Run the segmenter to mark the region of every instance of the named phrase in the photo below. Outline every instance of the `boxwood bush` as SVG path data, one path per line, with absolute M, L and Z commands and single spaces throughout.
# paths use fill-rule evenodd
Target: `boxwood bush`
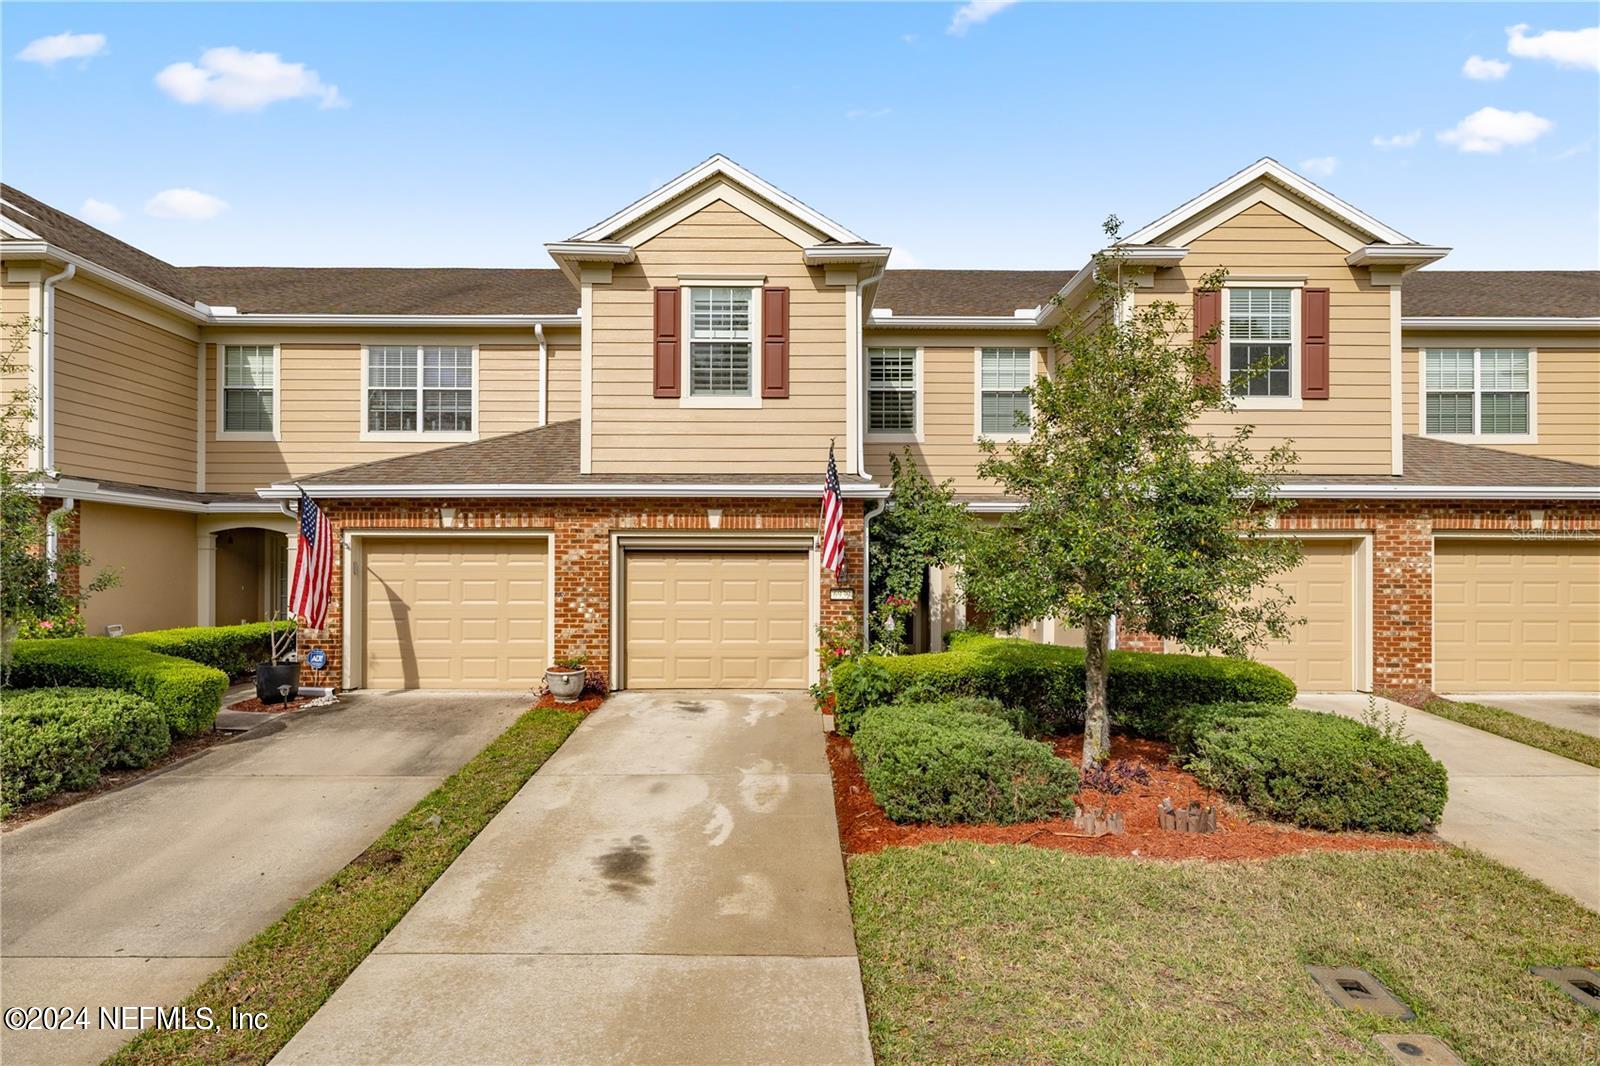
M 869 787 L 889 818 L 901 822 L 1008 824 L 1071 814 L 1079 777 L 1076 767 L 1055 755 L 1047 745 L 1026 739 L 995 714 L 948 704 L 900 704 L 874 707 L 864 715 L 852 741 Z
M 117 689 L 141 695 L 160 709 L 174 735 L 194 735 L 212 727 L 229 681 L 227 673 L 186 659 L 159 653 L 130 638 L 86 637 L 60 640 L 16 640 L 9 684 L 17 689 L 73 686 Z
M 95 784 L 104 769 L 144 767 L 168 750 L 172 739 L 163 713 L 146 699 L 128 692 L 90 688 L 53 688 L 7 692 L 0 701 L 0 804 L 6 809 L 44 799 L 60 791 L 85 789 Z
M 972 633 L 955 634 L 946 652 L 917 655 L 860 658 L 839 664 L 833 671 L 837 715 L 845 722 L 859 717 L 866 708 L 909 690 L 920 699 L 941 699 L 956 696 L 990 696 L 1023 713 L 1034 730 L 1055 734 L 1080 728 L 1084 710 L 1084 650 Z M 1276 669 L 1246 660 L 1221 657 L 1132 652 L 1109 653 L 1108 695 L 1114 723 L 1123 731 L 1146 737 L 1166 738 L 1175 713 L 1190 705 L 1223 702 L 1289 703 L 1297 693 L 1292 681 Z
M 1191 715 L 1189 721 L 1210 723 L 1194 731 L 1188 766 L 1202 782 L 1267 817 L 1328 831 L 1351 829 L 1413 833 L 1438 824 L 1448 794 L 1446 768 L 1428 755 L 1420 743 L 1395 740 L 1369 725 L 1335 715 L 1294 708 L 1221 709 L 1213 716 L 1202 710 Z
M 197 662 L 220 670 L 234 678 L 247 674 L 259 663 L 269 661 L 271 637 L 274 632 L 287 632 L 294 628 L 293 622 L 283 621 L 207 627 L 187 627 L 136 633 L 121 639 L 137 643 L 156 652 Z

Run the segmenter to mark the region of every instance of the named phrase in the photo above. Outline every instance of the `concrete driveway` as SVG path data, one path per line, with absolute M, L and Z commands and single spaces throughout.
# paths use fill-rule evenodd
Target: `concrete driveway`
M 362 852 L 381 832 L 509 725 L 531 702 L 527 695 L 410 692 L 353 694 L 334 706 L 293 714 L 259 732 L 209 750 L 190 762 L 5 833 L 0 840 L 0 1003 L 6 1006 L 167 1006 L 184 998 L 238 946 L 280 916 L 290 905 Z M 91 1031 L 0 1033 L 0 1058 L 9 1066 L 98 1062 L 132 1033 Z
M 1591 736 L 1600 737 L 1600 693 L 1585 694 L 1509 693 L 1477 693 L 1455 694 L 1446 694 L 1447 699 L 1488 705 Z
M 476 839 L 273 1062 L 298 1064 L 697 1063 L 871 1063 L 867 1024 L 820 720 L 804 693 L 621 693 L 587 720 Z
M 1600 770 L 1568 759 L 1414 709 L 1387 704 L 1395 716 L 1405 710 L 1408 732 L 1445 765 L 1449 775 L 1449 798 L 1438 833 L 1448 841 L 1476 849 L 1535 878 L 1600 912 Z M 1295 703 L 1300 706 L 1360 718 L 1369 698 L 1361 694 L 1302 694 Z

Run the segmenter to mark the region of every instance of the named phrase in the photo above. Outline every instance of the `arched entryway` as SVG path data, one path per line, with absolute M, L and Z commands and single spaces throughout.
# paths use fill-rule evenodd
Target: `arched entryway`
M 221 516 L 201 520 L 199 531 L 199 569 L 198 610 L 201 625 L 227 625 L 281 617 L 285 607 L 291 558 L 290 547 L 293 525 L 290 521 L 238 516 Z

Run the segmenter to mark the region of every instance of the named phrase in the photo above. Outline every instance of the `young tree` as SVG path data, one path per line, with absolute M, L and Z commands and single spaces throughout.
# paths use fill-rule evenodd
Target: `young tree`
M 890 455 L 891 491 L 888 509 L 874 521 L 870 546 L 872 617 L 877 631 L 872 635 L 874 646 L 892 653 L 903 650 L 905 619 L 921 594 L 927 569 L 940 567 L 957 560 L 969 527 L 968 513 L 957 503 L 951 481 L 935 483 L 918 468 L 908 450 L 903 456 Z
M 1264 536 L 1288 504 L 1272 491 L 1296 458 L 1288 446 L 1253 450 L 1250 426 L 1219 434 L 1197 429 L 1196 420 L 1207 411 L 1233 409 L 1232 399 L 1219 386 L 1206 353 L 1216 330 L 1192 337 L 1189 313 L 1168 299 L 1134 305 L 1134 276 L 1115 247 L 1120 224 L 1113 216 L 1104 226 L 1111 250 L 1095 257 L 1096 300 L 1051 333 L 1059 357 L 1055 371 L 1031 387 L 1030 436 L 1002 447 L 985 440 L 979 473 L 1022 502 L 1022 509 L 973 534 L 959 581 L 969 600 L 1003 629 L 1050 617 L 1064 618 L 1085 630 L 1087 703 L 1083 763 L 1088 767 L 1109 755 L 1110 722 L 1107 704 L 1107 636 L 1113 616 L 1194 648 L 1236 654 L 1289 631 L 1288 600 L 1256 592 L 1271 576 L 1295 565 L 1299 551 L 1290 539 Z M 1219 288 L 1225 278 L 1219 273 L 1201 280 L 1202 289 Z

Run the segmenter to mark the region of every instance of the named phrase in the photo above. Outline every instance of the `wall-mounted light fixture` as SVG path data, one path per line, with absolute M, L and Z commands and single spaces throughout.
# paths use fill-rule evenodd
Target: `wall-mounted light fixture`
M 722 513 L 721 508 L 707 508 L 707 515 L 708 527 L 714 530 L 720 528 Z
M 453 528 L 455 524 L 456 514 L 456 508 L 450 507 L 441 507 L 439 510 L 440 523 L 443 528 Z

